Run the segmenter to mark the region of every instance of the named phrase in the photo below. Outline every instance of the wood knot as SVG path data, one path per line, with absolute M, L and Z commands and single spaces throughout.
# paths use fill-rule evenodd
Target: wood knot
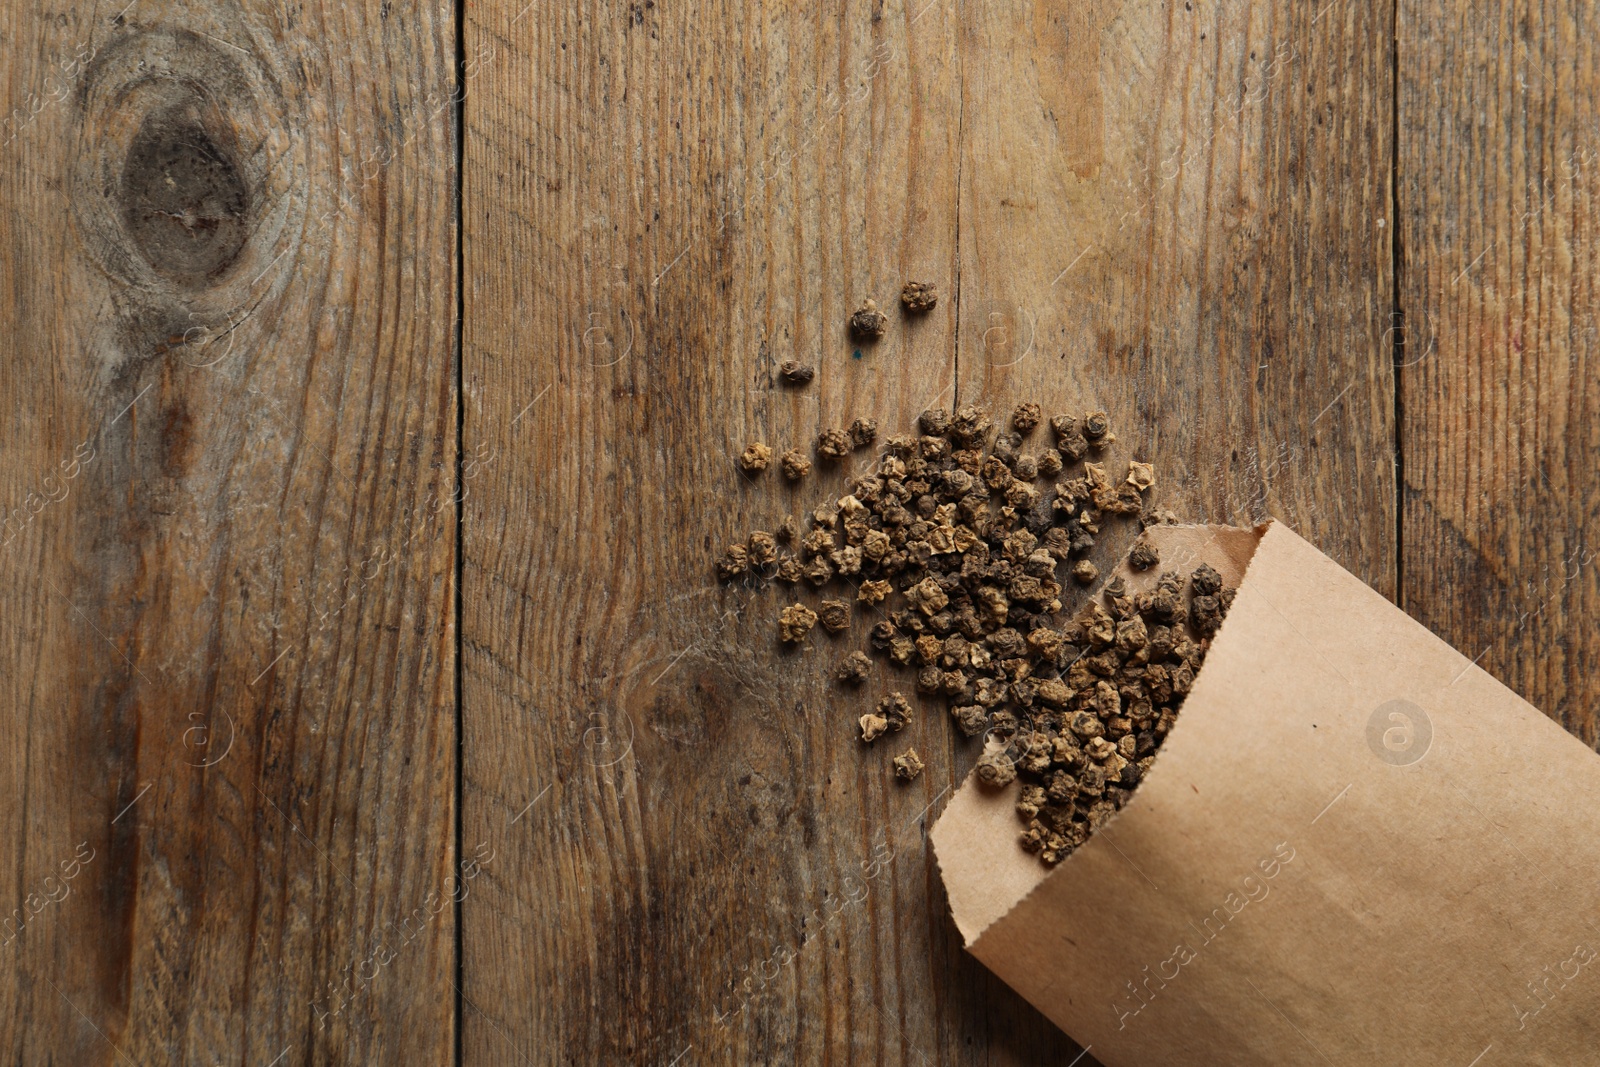
M 118 193 L 121 221 L 130 240 L 154 271 L 184 286 L 198 287 L 224 272 L 237 260 L 248 235 L 253 198 L 228 143 L 218 144 L 193 105 L 182 105 L 146 114 L 130 145 Z
M 107 45 L 84 71 L 76 96 L 79 124 L 72 193 L 76 233 L 109 280 L 123 329 L 120 347 L 131 355 L 161 355 L 181 336 L 188 347 L 229 332 L 286 283 L 303 226 L 306 178 L 302 147 L 281 81 L 241 31 L 231 44 L 179 28 L 128 32 Z

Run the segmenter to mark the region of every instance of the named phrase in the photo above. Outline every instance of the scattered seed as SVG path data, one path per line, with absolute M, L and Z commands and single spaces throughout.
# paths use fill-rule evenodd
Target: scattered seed
M 924 768 L 924 763 L 914 748 L 908 748 L 906 752 L 896 757 L 892 760 L 896 776 L 901 780 L 908 782 L 918 777 Z
M 773 450 L 763 443 L 756 442 L 748 444 L 741 455 L 739 462 L 742 469 L 752 473 L 764 471 L 769 465 L 773 455 Z
M 841 633 L 849 628 L 850 620 L 850 607 L 846 602 L 834 599 L 825 599 L 822 603 L 818 617 L 824 629 L 831 634 Z
M 725 580 L 731 580 L 745 574 L 748 569 L 749 559 L 747 546 L 740 544 L 735 544 L 728 547 L 717 565 L 719 576 Z
M 925 313 L 932 310 L 937 302 L 936 283 L 911 281 L 905 284 L 901 293 L 902 304 L 907 312 L 915 314 Z
M 860 308 L 849 319 L 849 330 L 852 336 L 860 340 L 875 341 L 883 336 L 888 318 L 878 309 L 874 300 L 868 298 Z
M 851 653 L 842 660 L 836 672 L 836 679 L 843 684 L 854 686 L 858 686 L 864 683 L 870 673 L 871 667 L 871 660 L 864 652 L 857 650 Z
M 747 547 L 748 560 L 751 565 L 757 567 L 764 567 L 775 563 L 777 559 L 777 548 L 776 541 L 772 534 L 764 531 L 755 531 L 750 534 Z
M 806 534 L 787 516 L 772 535 L 757 530 L 718 559 L 717 570 L 727 580 L 807 582 L 825 591 L 843 579 L 876 614 L 867 643 L 874 654 L 911 673 L 917 693 L 944 699 L 960 735 L 998 740 L 997 750 L 979 761 L 978 779 L 993 788 L 1020 781 L 1020 845 L 1048 865 L 1060 862 L 1119 810 L 1151 767 L 1235 595 L 1212 568 L 1160 574 L 1148 591 L 1136 594 L 1116 575 L 1095 593 L 1063 589 L 1067 577 L 1092 587 L 1101 576 L 1087 556 L 1120 516 L 1145 527 L 1177 517 L 1145 507 L 1144 495 L 1155 483 L 1153 465 L 1133 460 L 1120 478 L 1103 462 L 1085 462 L 1092 450 L 1099 457 L 1115 439 L 1104 412 L 1049 418 L 1054 447 L 1024 452 L 1023 441 L 1043 417 L 1024 403 L 998 429 L 984 408 L 930 409 L 918 419 L 921 436 L 891 436 L 872 463 L 805 515 Z M 829 633 L 850 629 L 850 600 L 843 596 L 822 601 L 819 614 L 795 603 L 780 614 L 780 636 L 788 643 L 802 642 L 819 620 Z M 909 725 L 914 709 L 902 694 L 893 692 L 859 720 L 863 742 Z M 848 431 L 830 431 L 818 442 L 820 455 L 833 459 L 876 442 L 876 426 L 859 419 Z M 869 658 L 856 651 L 836 667 L 840 684 L 861 685 L 870 673 Z M 1128 554 L 1133 568 L 1147 571 L 1161 562 L 1153 544 L 1141 536 Z M 792 450 L 778 461 L 787 476 L 791 455 L 809 469 L 809 461 Z
M 796 643 L 804 639 L 818 620 L 817 613 L 804 605 L 796 603 L 786 608 L 779 615 L 780 639 L 786 643 Z
M 1128 556 L 1130 567 L 1136 570 L 1143 571 L 1159 564 L 1159 553 L 1157 548 L 1147 537 L 1141 536 L 1134 544 Z
M 802 453 L 794 449 L 788 449 L 781 458 L 780 466 L 785 477 L 792 481 L 798 480 L 806 476 L 811 471 L 811 461 Z
M 885 719 L 890 729 L 899 732 L 913 721 L 913 711 L 905 697 L 900 692 L 895 692 L 879 701 L 876 712 Z
M 811 366 L 803 364 L 795 360 L 791 359 L 785 361 L 780 365 L 779 373 L 784 382 L 792 385 L 801 386 L 808 384 L 815 377 L 815 369 Z
M 1013 413 L 1011 419 L 1011 425 L 1016 432 L 1023 435 L 1029 434 L 1040 423 L 1041 411 L 1039 404 L 1029 402 L 1018 404 Z
M 826 429 L 819 435 L 817 443 L 817 452 L 819 456 L 830 461 L 836 461 L 847 455 L 852 450 L 853 442 L 847 431 L 836 429 Z
M 871 445 L 877 438 L 877 426 L 875 421 L 867 418 L 857 418 L 852 424 L 849 431 L 852 449 L 860 449 Z

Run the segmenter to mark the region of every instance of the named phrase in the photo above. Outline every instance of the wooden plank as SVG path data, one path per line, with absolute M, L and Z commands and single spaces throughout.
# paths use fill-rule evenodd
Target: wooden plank
M 964 7 L 959 382 L 961 399 L 1007 414 L 1018 401 L 1039 401 L 1046 413 L 1108 410 L 1118 439 L 1110 463 L 1151 459 L 1160 479 L 1151 502 L 1190 519 L 1247 524 L 1274 514 L 1382 592 L 1393 596 L 1395 579 L 1389 168 L 1391 164 L 1390 23 L 1388 10 L 1336 0 L 1327 5 L 968 5 Z M 961 1026 L 984 1011 L 984 993 L 962 993 L 943 1028 L 945 1047 L 955 1049 Z M 1137 530 L 1101 538 L 1093 557 L 1104 569 L 1126 550 Z M 1037 430 L 1031 447 L 1044 448 L 1049 435 Z
M 1592 3 L 1564 2 L 1531 6 L 1487 0 L 1467 6 L 1409 0 L 1400 5 L 1400 111 L 1406 349 L 1402 379 L 1404 605 L 1411 613 L 1590 745 L 1600 744 L 1600 634 L 1594 624 L 1600 603 L 1600 387 L 1597 346 L 1595 234 L 1600 185 L 1600 63 L 1594 42 L 1600 19 Z
M 890 306 L 907 275 L 954 289 L 957 108 L 956 26 L 947 11 L 851 2 L 830 13 L 778 3 L 556 5 L 519 21 L 517 3 L 468 8 L 467 54 L 494 51 L 468 92 L 465 187 L 467 448 L 495 456 L 466 512 L 464 556 L 465 841 L 487 840 L 501 858 L 464 910 L 465 1062 L 558 1061 L 898 1062 L 931 1051 L 937 998 L 926 984 L 931 931 L 948 966 L 971 967 L 948 949 L 916 818 L 932 797 L 895 789 L 881 753 L 860 753 L 830 673 L 836 644 L 794 658 L 773 647 L 780 594 L 718 587 L 711 565 L 722 544 L 839 488 L 844 474 L 820 469 L 793 490 L 774 471 L 747 481 L 732 461 L 751 438 L 809 449 L 820 427 L 873 416 L 889 431 L 953 388 L 953 301 L 856 356 L 844 320 L 865 296 Z M 775 367 L 792 356 L 819 368 L 806 390 L 780 387 Z M 878 834 L 895 863 L 873 863 Z
M 1186 517 L 1246 524 L 1274 513 L 1375 587 L 1393 596 L 1395 571 L 1391 345 L 1389 24 L 1382 12 L 1339 0 L 1305 10 L 1253 4 L 1094 8 L 1058 16 L 1051 7 L 968 7 L 962 203 L 961 394 L 999 409 L 1032 398 L 1051 411 L 1108 410 L 1122 452 L 1156 462 L 1160 483 L 1151 500 Z M 1099 73 L 1094 90 L 1083 90 L 1084 74 L 1059 62 L 1080 53 Z M 1097 142 L 1082 135 L 1084 127 L 1108 131 Z
M 6 371 L 0 388 L 2 633 L 0 835 L 4 850 L 0 1056 L 13 1063 L 443 1062 L 454 1050 L 452 909 L 435 907 L 454 862 L 454 509 L 456 398 L 452 361 L 455 278 L 450 90 L 455 44 L 449 6 L 214 4 L 168 0 L 67 7 L 7 2 L 0 135 L 0 335 Z
M 502 859 L 464 910 L 465 1058 L 674 1059 L 1038 1062 L 1076 1049 L 963 954 L 945 914 L 922 831 L 973 756 L 926 714 L 914 740 L 934 764 L 912 789 L 893 788 L 880 754 L 857 753 L 846 725 L 858 708 L 824 682 L 826 654 L 786 658 L 771 647 L 779 594 L 714 590 L 708 562 L 722 544 L 840 482 L 822 471 L 799 492 L 739 477 L 730 460 L 752 436 L 784 447 L 864 413 L 893 433 L 933 400 L 952 401 L 958 342 L 962 396 L 1110 406 L 1130 441 L 1147 439 L 1165 468 L 1165 503 L 1213 519 L 1278 512 L 1381 588 L 1394 589 L 1390 305 L 1388 22 L 1345 2 L 1284 21 L 1254 7 L 1213 13 L 1011 14 L 938 2 L 813 16 L 767 5 L 715 5 L 693 17 L 647 5 L 567 5 L 534 22 L 515 4 L 468 11 L 468 54 L 487 57 L 469 95 L 466 179 L 466 447 L 493 459 L 466 516 L 464 597 L 465 841 L 491 841 Z M 840 327 L 854 301 L 923 274 L 960 296 L 854 361 Z M 821 367 L 810 391 L 775 389 L 772 364 L 794 354 Z

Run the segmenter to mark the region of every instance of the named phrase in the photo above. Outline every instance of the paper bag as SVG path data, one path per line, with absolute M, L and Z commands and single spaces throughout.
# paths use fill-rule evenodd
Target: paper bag
M 1052 871 L 1017 846 L 1016 790 L 988 791 L 969 778 L 941 816 L 931 836 L 953 914 L 969 951 L 1109 1067 L 1282 1067 L 1289 1064 L 1423 1064 L 1457 1067 L 1600 1064 L 1600 757 L 1280 523 L 1256 528 L 1153 526 L 1162 564 L 1143 574 L 1119 568 L 1134 589 L 1149 588 L 1159 570 L 1212 563 L 1239 592 L 1157 759 L 1120 814 Z

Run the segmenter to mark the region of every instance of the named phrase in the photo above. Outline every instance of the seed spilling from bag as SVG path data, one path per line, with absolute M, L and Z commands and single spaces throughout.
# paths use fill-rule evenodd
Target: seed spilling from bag
M 1094 595 L 1066 590 L 1062 573 L 1089 588 L 1102 577 L 1089 555 L 1117 521 L 1128 522 L 1131 534 L 1173 516 L 1147 509 L 1144 495 L 1157 483 L 1154 465 L 1134 459 L 1120 475 L 1101 457 L 1116 439 L 1105 412 L 1045 417 L 1036 404 L 1017 404 L 999 430 L 985 408 L 928 409 L 917 419 L 921 434 L 889 437 L 874 465 L 810 512 L 804 535 L 791 519 L 729 547 L 716 568 L 725 581 L 805 583 L 822 590 L 840 584 L 842 594 L 819 601 L 819 612 L 796 602 L 779 613 L 780 639 L 799 644 L 819 620 L 829 634 L 849 632 L 854 612 L 866 616 L 870 651 L 913 676 L 917 692 L 944 700 L 959 735 L 999 742 L 977 765 L 978 781 L 998 789 L 1020 780 L 1021 844 L 1048 864 L 1058 862 L 1124 805 L 1166 736 L 1233 596 L 1213 569 L 1201 567 L 1188 577 L 1163 572 L 1148 592 L 1134 595 L 1119 576 Z M 913 704 L 897 691 L 857 719 L 865 743 L 913 724 Z M 818 440 L 818 454 L 836 464 L 877 438 L 877 425 L 858 419 L 848 431 L 826 430 Z M 842 685 L 861 685 L 870 674 L 870 659 L 856 651 L 836 669 Z M 1142 537 L 1130 551 L 1130 566 L 1140 571 L 1159 565 L 1159 555 Z M 923 760 L 910 750 L 893 760 L 896 775 L 907 782 L 922 772 Z M 779 462 L 790 479 L 803 476 L 811 464 L 791 449 Z M 1025 449 L 1027 437 L 1047 420 L 1054 447 Z

